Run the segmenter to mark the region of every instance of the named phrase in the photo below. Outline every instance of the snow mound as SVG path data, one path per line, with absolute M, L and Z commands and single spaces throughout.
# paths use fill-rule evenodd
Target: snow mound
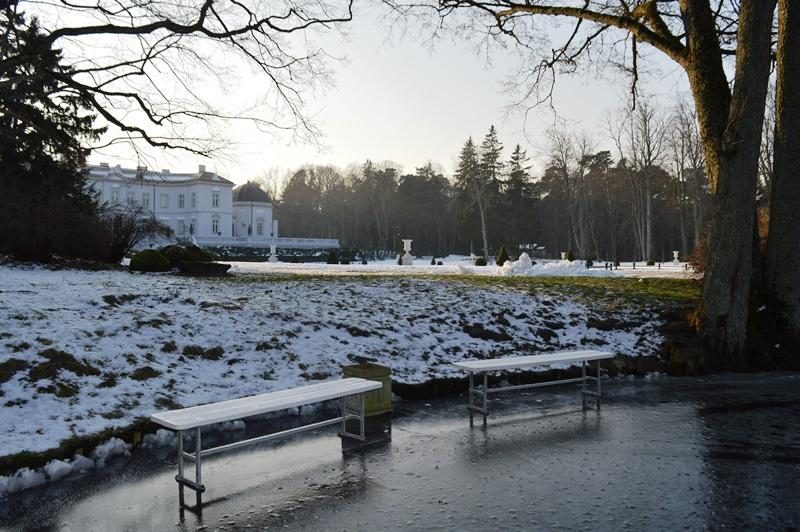
M 126 443 L 119 438 L 115 437 L 99 445 L 92 451 L 91 455 L 98 467 L 103 467 L 105 464 L 107 459 L 119 455 L 129 456 L 132 445 Z
M 146 434 L 141 445 L 146 448 L 156 448 L 170 446 L 175 446 L 177 437 L 175 432 L 165 429 L 159 429 L 153 434 Z
M 26 468 L 22 468 L 13 475 L 9 477 L 0 477 L 0 497 L 8 493 L 13 493 L 40 485 L 46 483 L 46 478 L 43 472 Z
M 243 420 L 236 420 L 234 421 L 229 421 L 223 422 L 217 425 L 218 430 L 224 431 L 243 430 L 247 427 Z
M 77 453 L 72 460 L 72 466 L 74 471 L 83 472 L 93 468 L 95 464 L 93 460 Z
M 74 467 L 69 462 L 55 459 L 45 465 L 43 469 L 51 481 L 55 481 L 67 476 L 73 472 Z
M 555 261 L 538 263 L 534 263 L 527 253 L 522 253 L 517 261 L 508 261 L 502 266 L 495 267 L 495 275 L 502 276 L 591 276 L 614 277 L 620 276 L 620 274 L 611 270 L 596 268 L 586 268 L 584 261 Z

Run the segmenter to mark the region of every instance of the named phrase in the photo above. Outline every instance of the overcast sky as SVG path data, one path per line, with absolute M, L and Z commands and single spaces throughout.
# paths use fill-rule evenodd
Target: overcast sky
M 479 142 L 493 123 L 497 127 L 507 158 L 516 142 L 527 150 L 538 170 L 542 167 L 546 145 L 542 132 L 556 119 L 552 109 L 542 106 L 525 115 L 520 111 L 507 112 L 513 97 L 503 91 L 504 82 L 517 70 L 518 58 L 513 51 L 497 49 L 491 53 L 491 65 L 471 45 L 441 39 L 432 46 L 417 34 L 387 36 L 388 26 L 372 11 L 360 11 L 346 29 L 348 35 L 329 34 L 321 38 L 327 52 L 347 60 L 331 63 L 336 86 L 308 103 L 307 110 L 321 128 L 323 150 L 315 146 L 291 143 L 289 138 L 276 138 L 240 122 L 231 124 L 224 133 L 231 140 L 226 155 L 209 159 L 178 152 L 165 153 L 144 146 L 142 156 L 120 146 L 91 154 L 90 163 L 108 162 L 130 167 L 139 164 L 176 171 L 193 171 L 199 163 L 239 184 L 272 169 L 284 173 L 303 164 L 332 164 L 342 167 L 368 159 L 396 162 L 405 173 L 430 161 L 440 164 L 448 175 L 453 171 L 458 151 L 469 135 Z M 553 101 L 560 117 L 567 119 L 574 129 L 591 131 L 598 147 L 609 147 L 602 133 L 606 114 L 627 104 L 628 81 L 609 67 L 600 79 L 595 73 L 560 78 Z M 665 103 L 686 89 L 685 78 L 674 65 L 652 53 L 654 67 L 640 87 Z M 262 80 L 256 77 L 237 78 L 220 98 L 242 98 L 257 90 Z

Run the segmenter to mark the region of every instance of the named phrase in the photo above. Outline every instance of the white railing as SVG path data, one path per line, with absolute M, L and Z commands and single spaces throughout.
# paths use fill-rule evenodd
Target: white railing
M 196 237 L 197 243 L 201 245 L 269 248 L 270 244 L 275 244 L 278 248 L 299 249 L 338 249 L 340 246 L 338 239 L 309 238 L 281 237 L 270 239 L 259 239 L 251 237 L 238 237 L 208 236 Z

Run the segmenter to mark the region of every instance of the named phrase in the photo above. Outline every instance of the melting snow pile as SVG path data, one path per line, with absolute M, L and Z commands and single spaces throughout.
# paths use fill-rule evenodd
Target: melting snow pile
M 0 497 L 13 493 L 38 486 L 48 482 L 56 481 L 76 472 L 83 472 L 96 467 L 102 467 L 108 457 L 117 454 L 129 454 L 130 445 L 126 444 L 117 438 L 113 438 L 97 447 L 102 449 L 99 454 L 102 458 L 96 461 L 81 455 L 76 454 L 72 460 L 51 460 L 42 469 L 33 470 L 26 468 L 21 469 L 11 476 L 0 476 Z M 113 453 L 109 455 L 109 449 L 116 449 Z M 125 448 L 124 452 L 119 450 Z
M 118 455 L 129 455 L 131 446 L 120 439 L 115 437 L 96 447 L 91 455 L 98 467 L 103 467 L 108 459 Z
M 592 276 L 615 277 L 621 276 L 621 274 L 615 271 L 597 268 L 586 268 L 584 261 L 551 261 L 538 263 L 534 263 L 527 253 L 522 253 L 517 261 L 507 261 L 504 265 L 496 267 L 495 274 L 502 276 Z
M 105 467 L 106 461 L 115 456 L 122 455 L 129 456 L 132 445 L 126 443 L 120 439 L 115 437 L 97 446 L 91 454 L 91 459 L 77 453 L 72 460 L 52 460 L 39 470 L 32 470 L 28 468 L 20 469 L 12 476 L 0 476 L 0 497 L 61 479 L 75 472 L 83 472 L 96 467 Z

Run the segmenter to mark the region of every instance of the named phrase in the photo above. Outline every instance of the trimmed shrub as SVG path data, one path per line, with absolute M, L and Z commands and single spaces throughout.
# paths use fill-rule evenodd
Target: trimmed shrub
M 231 265 L 229 264 L 213 262 L 193 262 L 189 261 L 180 263 L 179 270 L 182 274 L 193 276 L 214 277 L 224 276 L 231 267 Z
M 334 251 L 330 251 L 328 255 L 326 260 L 327 264 L 338 264 L 339 262 L 335 252 Z
M 483 257 L 479 257 L 475 259 L 474 264 L 476 266 L 487 266 L 487 262 L 485 258 Z
M 169 261 L 173 268 L 179 267 L 182 263 L 189 262 L 212 262 L 215 260 L 214 256 L 210 253 L 197 246 L 191 245 L 185 247 L 180 245 L 170 245 L 160 249 L 160 251 Z
M 566 256 L 566 260 L 570 261 L 571 262 L 575 260 L 576 258 L 574 253 L 571 249 L 567 252 Z
M 435 267 L 436 263 L 435 256 L 431 259 L 430 265 L 434 265 Z
M 585 266 L 587 269 L 592 268 L 593 264 L 593 259 L 590 258 L 585 261 Z
M 653 266 L 655 265 L 655 261 L 651 259 L 652 260 L 647 260 L 646 265 L 649 266 Z
M 162 272 L 171 270 L 172 266 L 169 260 L 157 250 L 153 249 L 148 249 L 140 252 L 132 257 L 129 267 L 129 271 L 152 272 Z
M 503 266 L 506 262 L 510 260 L 510 258 L 506 250 L 504 245 L 501 245 L 496 256 L 496 266 Z
M 348 265 L 350 264 L 350 260 L 347 258 L 342 258 L 339 262 L 339 264 L 344 265 Z

